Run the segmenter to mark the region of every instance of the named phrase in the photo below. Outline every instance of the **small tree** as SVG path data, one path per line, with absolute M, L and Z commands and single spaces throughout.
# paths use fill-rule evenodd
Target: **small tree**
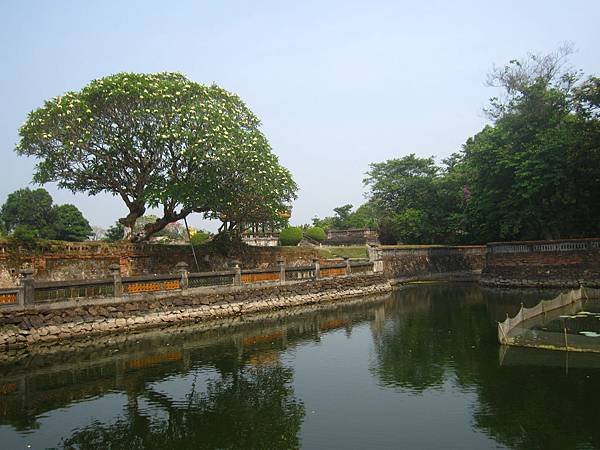
M 103 240 L 110 242 L 114 242 L 119 241 L 124 239 L 124 228 L 121 223 L 117 221 L 113 226 L 109 227 L 104 236 Z
M 291 227 L 286 228 L 282 230 L 279 236 L 280 243 L 284 246 L 295 246 L 301 241 L 303 236 L 302 229 L 299 227 Z
M 52 197 L 46 190 L 41 188 L 33 190 L 25 188 L 16 191 L 10 194 L 0 210 L 0 219 L 6 232 L 10 234 L 17 228 L 21 226 L 21 232 L 25 234 L 25 230 L 35 230 L 35 236 L 40 238 L 51 239 L 55 238 L 55 230 L 54 226 L 55 214 Z
M 318 227 L 311 227 L 306 230 L 305 233 L 306 236 L 320 242 L 321 241 L 325 240 L 327 236 L 325 232 L 322 228 Z
M 85 241 L 93 232 L 92 228 L 79 209 L 73 205 L 66 204 L 58 206 L 54 207 L 55 215 L 55 220 L 54 224 L 55 234 L 55 238 L 59 240 L 70 241 Z

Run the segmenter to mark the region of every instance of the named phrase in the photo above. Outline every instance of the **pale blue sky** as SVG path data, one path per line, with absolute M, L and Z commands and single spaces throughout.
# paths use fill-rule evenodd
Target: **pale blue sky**
M 238 94 L 262 120 L 264 131 L 283 164 L 291 170 L 300 187 L 292 222 L 300 225 L 315 215 L 329 215 L 334 207 L 347 203 L 357 205 L 364 202 L 362 180 L 369 163 L 413 153 L 442 158 L 458 150 L 465 139 L 480 130 L 486 121 L 481 111 L 493 91 L 484 85 L 485 76 L 494 63 L 498 65 L 531 52 L 550 52 L 567 40 L 578 48 L 570 62 L 587 74 L 600 73 L 600 0 L 542 1 L 347 1 L 171 1 L 46 1 L 2 0 L 0 7 L 0 156 L 0 203 L 13 191 L 30 183 L 34 161 L 13 154 L 18 128 L 29 112 L 45 100 L 68 90 L 79 90 L 92 79 L 121 71 L 180 71 L 199 83 L 216 83 Z M 58 203 L 76 203 L 93 225 L 109 226 L 126 210 L 118 199 L 108 196 L 86 197 L 46 186 Z M 190 218 L 192 223 L 200 225 L 199 218 Z

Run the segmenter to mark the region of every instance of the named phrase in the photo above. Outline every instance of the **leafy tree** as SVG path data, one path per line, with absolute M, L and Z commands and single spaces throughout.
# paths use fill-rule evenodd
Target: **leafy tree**
M 492 98 L 486 111 L 493 122 L 465 143 L 461 152 L 453 155 L 438 167 L 432 158 L 421 158 L 411 155 L 371 165 L 364 182 L 370 189 L 370 202 L 377 213 L 381 242 L 433 243 L 478 242 L 517 239 L 545 239 L 588 236 L 600 233 L 600 204 L 597 200 L 600 190 L 600 80 L 593 76 L 583 81 L 581 74 L 568 68 L 566 62 L 571 49 L 565 47 L 550 55 L 530 55 L 527 59 L 510 61 L 508 65 L 491 71 L 488 83 L 502 90 L 500 97 Z
M 53 200 L 49 193 L 43 188 L 32 190 L 28 188 L 24 188 L 11 193 L 0 210 L 0 220 L 9 233 L 17 234 L 27 241 L 37 238 L 46 239 L 54 239 L 70 241 L 81 241 L 87 239 L 92 230 L 88 222 L 74 205 L 53 205 Z
M 314 227 L 318 227 L 323 229 L 324 231 L 328 231 L 328 230 L 333 228 L 333 217 L 326 217 L 322 219 L 321 219 L 316 216 L 312 218 L 312 224 Z
M 240 144 L 226 161 L 223 161 L 218 169 L 213 172 L 215 177 L 207 188 L 216 192 L 215 197 L 219 199 L 213 206 L 212 211 L 205 214 L 206 218 L 219 218 L 223 223 L 221 230 L 241 232 L 244 224 L 255 223 L 260 223 L 270 228 L 275 229 L 287 224 L 287 212 L 290 208 L 289 204 L 295 197 L 296 185 L 289 171 L 280 165 L 276 156 L 272 153 L 266 138 L 259 132 L 252 138 L 251 145 Z
M 452 232 L 449 220 L 460 208 L 460 196 L 456 194 L 460 188 L 447 177 L 444 169 L 436 165 L 433 157 L 423 159 L 411 154 L 402 158 L 371 164 L 364 182 L 370 189 L 370 207 L 380 218 L 380 230 L 386 243 L 425 243 L 448 242 Z
M 600 206 L 596 200 L 600 191 L 600 136 L 597 112 L 597 80 L 593 77 L 578 86 L 580 74 L 564 67 L 569 51 L 568 47 L 554 54 L 543 56 L 530 55 L 528 59 L 511 61 L 506 67 L 493 71 L 491 78 L 505 93 L 504 100 L 492 99 L 489 111 L 495 122 L 467 141 L 462 152 L 464 170 L 471 195 L 466 212 L 471 233 L 477 240 L 520 239 L 543 239 L 592 235 L 600 231 Z
M 238 97 L 215 85 L 207 86 L 192 82 L 179 73 L 139 74 L 133 73 L 121 73 L 93 81 L 78 92 L 70 92 L 45 102 L 44 106 L 32 112 L 20 130 L 21 139 L 16 149 L 19 154 L 39 158 L 34 180 L 41 183 L 54 181 L 62 188 L 93 195 L 104 191 L 120 197 L 130 212 L 118 221 L 124 226 L 125 237 L 133 241 L 143 240 L 172 223 L 194 212 L 209 214 L 221 213 L 245 192 L 254 189 L 259 192 L 251 201 L 263 200 L 265 187 L 258 184 L 266 178 L 272 194 L 279 194 L 282 201 L 292 197 L 295 185 L 288 184 L 280 190 L 280 177 L 268 177 L 286 170 L 279 167 L 259 129 L 260 122 Z M 264 178 L 253 177 L 247 171 L 243 190 L 232 195 L 231 188 L 241 181 L 234 170 L 243 156 L 252 161 L 254 170 L 267 172 Z M 139 236 L 132 233 L 138 219 L 144 215 L 147 207 L 159 207 L 163 214 L 154 222 L 145 224 L 143 233 Z M 267 167 L 260 167 L 260 161 L 255 161 L 258 154 Z
M 55 238 L 59 240 L 68 241 L 84 241 L 91 235 L 93 231 L 88 222 L 84 217 L 78 208 L 73 205 L 66 204 L 54 207 L 55 220 L 54 224 L 55 232 Z
M 342 206 L 335 208 L 333 210 L 335 214 L 332 222 L 333 228 L 338 229 L 348 229 L 348 224 L 347 222 L 352 210 L 353 206 L 352 204 L 347 204 Z
M 295 246 L 302 240 L 303 234 L 301 227 L 293 227 L 291 226 L 284 229 L 280 232 L 279 238 L 281 245 L 286 246 Z
M 388 215 L 381 217 L 378 224 L 378 232 L 379 242 L 384 245 L 393 245 L 397 244 L 399 240 L 398 233 L 397 224 L 393 217 L 389 213 Z
M 12 233 L 11 238 L 19 243 L 30 244 L 34 243 L 40 236 L 38 230 L 29 225 L 19 225 L 15 227 Z
M 349 204 L 334 208 L 335 216 L 327 217 L 321 219 L 315 216 L 312 220 L 314 226 L 322 228 L 325 230 L 334 229 L 369 228 L 377 228 L 377 214 L 373 204 L 368 202 L 355 209 L 357 210 L 352 212 L 353 205 Z
M 376 229 L 378 225 L 377 211 L 373 203 L 367 202 L 362 205 L 358 207 L 355 211 L 349 214 L 346 221 L 346 226 L 349 228 L 363 228 Z
M 103 240 L 110 242 L 114 242 L 119 241 L 124 239 L 124 228 L 121 222 L 117 221 L 113 226 L 109 227 L 104 236 Z
M 326 239 L 326 234 L 324 230 L 322 228 L 318 227 L 311 227 L 306 230 L 304 234 L 310 238 L 311 238 L 317 241 L 322 241 Z
M 16 228 L 21 227 L 21 234 L 26 230 L 35 231 L 35 235 L 40 238 L 51 239 L 55 237 L 54 223 L 55 217 L 55 212 L 52 198 L 46 190 L 41 188 L 33 190 L 25 188 L 16 191 L 8 195 L 7 199 L 0 210 L 0 220 L 3 224 L 4 229 L 9 233 L 13 232 Z

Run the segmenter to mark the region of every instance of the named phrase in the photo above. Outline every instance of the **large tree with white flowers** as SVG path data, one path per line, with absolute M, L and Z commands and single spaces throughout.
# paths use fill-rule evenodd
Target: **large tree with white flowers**
M 20 154 L 38 158 L 34 179 L 37 183 L 56 182 L 62 188 L 91 195 L 106 192 L 120 197 L 128 208 L 128 215 L 118 220 L 125 227 L 125 237 L 132 241 L 144 240 L 171 223 L 198 211 L 209 217 L 227 217 L 230 223 L 242 223 L 250 216 L 261 214 L 264 221 L 273 218 L 295 197 L 296 186 L 289 172 L 281 166 L 260 129 L 260 121 L 237 96 L 215 85 L 207 86 L 189 80 L 179 73 L 160 73 L 152 74 L 120 73 L 92 81 L 79 92 L 70 92 L 47 101 L 42 107 L 30 113 L 20 132 L 21 139 L 15 150 Z M 162 211 L 155 221 L 145 225 L 142 233 L 133 233 L 136 222 L 151 207 Z

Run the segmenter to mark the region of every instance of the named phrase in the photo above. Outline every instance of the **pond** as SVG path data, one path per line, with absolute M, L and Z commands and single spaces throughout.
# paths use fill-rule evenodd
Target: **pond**
M 0 370 L 0 447 L 8 449 L 70 448 L 85 449 L 290 449 L 372 449 L 415 448 L 474 449 L 497 448 L 540 449 L 599 448 L 600 355 L 580 354 L 500 347 L 496 340 L 496 321 L 517 311 L 521 302 L 534 303 L 540 294 L 482 289 L 477 285 L 441 284 L 416 285 L 399 290 L 386 297 L 361 299 L 334 306 L 313 306 L 215 323 L 211 330 L 204 324 L 129 335 L 97 338 L 87 343 L 34 348 L 27 354 L 4 355 Z

